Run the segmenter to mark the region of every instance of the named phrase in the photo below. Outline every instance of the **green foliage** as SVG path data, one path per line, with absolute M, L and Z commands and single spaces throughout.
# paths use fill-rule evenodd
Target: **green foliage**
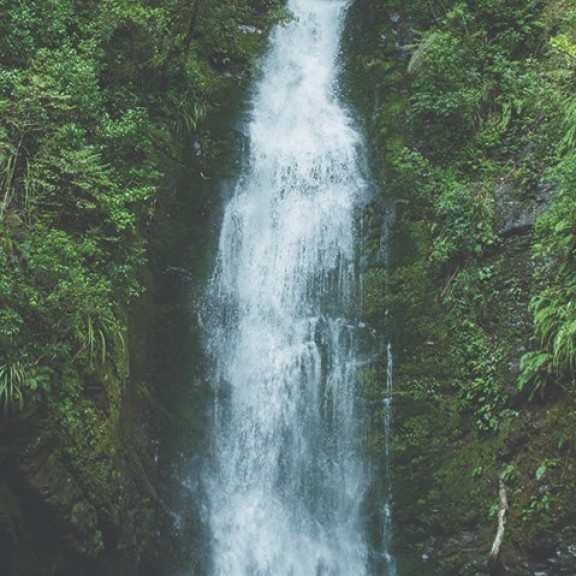
M 56 48 L 69 36 L 75 36 L 74 25 L 74 2 L 70 0 L 45 0 L 41 2 L 27 2 L 23 0 L 0 0 L 0 22 L 2 22 L 2 34 L 0 34 L 0 64 L 8 66 L 20 66 L 25 64 L 38 48 L 43 47 Z
M 411 110 L 413 124 L 425 129 L 437 139 L 442 140 L 449 137 L 452 142 L 458 143 L 471 134 L 480 121 L 480 114 L 490 86 L 480 73 L 479 54 L 466 42 L 452 30 L 430 32 L 422 39 L 412 57 L 409 68 L 415 76 L 413 84 L 414 92 L 411 98 Z
M 491 431 L 498 430 L 505 420 L 515 414 L 507 408 L 507 396 L 503 390 L 501 380 L 498 373 L 502 360 L 502 352 L 498 347 L 476 323 L 470 320 L 466 320 L 454 326 L 455 330 L 452 342 L 452 353 L 457 376 L 456 387 L 461 409 L 474 415 L 476 426 L 481 430 Z
M 518 387 L 522 390 L 529 389 L 531 399 L 536 391 L 544 392 L 546 386 L 551 376 L 548 372 L 548 368 L 551 364 L 551 357 L 548 352 L 536 351 L 532 351 L 523 355 L 520 362 L 520 368 L 521 372 L 518 379 Z
M 540 344 L 551 353 L 550 359 L 552 369 L 558 372 L 564 372 L 573 374 L 576 366 L 576 314 L 573 309 L 574 305 L 573 296 L 576 292 L 570 291 L 567 295 L 562 294 L 560 298 L 556 297 L 547 290 L 536 296 L 533 301 L 534 319 L 537 332 L 540 337 Z
M 571 151 L 550 173 L 556 184 L 551 206 L 538 221 L 535 253 L 541 263 L 537 272 L 538 282 L 538 290 L 532 298 L 530 307 L 533 313 L 536 340 L 538 349 L 525 355 L 522 360 L 522 373 L 518 385 L 522 387 L 530 386 L 532 390 L 543 390 L 551 381 L 556 380 L 568 386 L 573 384 L 576 367 L 576 312 L 574 302 L 576 291 L 576 267 L 574 261 L 576 245 L 576 201 L 574 185 L 576 181 L 576 155 Z
M 275 0 L 254 3 L 247 0 L 217 2 L 206 0 L 157 2 L 106 0 L 80 3 L 70 0 L 33 2 L 0 0 L 0 402 L 5 408 L 19 407 L 25 398 L 37 400 L 46 391 L 63 401 L 72 390 L 71 382 L 103 381 L 125 364 L 126 348 L 125 305 L 143 292 L 137 276 L 146 256 L 145 233 L 163 184 L 180 163 L 190 141 L 197 138 L 204 117 L 212 107 L 217 92 L 231 82 L 222 70 L 245 75 L 266 37 L 250 26 L 268 26 L 280 13 L 280 3 Z
M 572 0 L 513 2 L 493 0 L 428 3 L 416 0 L 391 6 L 411 16 L 423 29 L 416 32 L 407 69 L 410 75 L 407 121 L 410 130 L 400 151 L 387 149 L 384 154 L 390 165 L 388 178 L 395 195 L 409 200 L 411 222 L 403 222 L 404 232 L 416 240 L 415 231 L 427 226 L 429 245 L 415 244 L 414 263 L 402 267 L 405 274 L 410 268 L 424 270 L 420 282 L 437 285 L 446 314 L 436 325 L 449 324 L 452 356 L 458 376 L 460 407 L 474 414 L 481 428 L 496 428 L 507 407 L 504 364 L 510 364 L 512 351 L 498 345 L 498 320 L 491 317 L 489 290 L 501 289 L 481 279 L 500 240 L 496 234 L 495 195 L 502 181 L 515 181 L 519 201 L 535 197 L 543 181 L 554 183 L 555 191 L 536 227 L 534 253 L 537 264 L 531 308 L 535 328 L 533 348 L 521 358 L 518 386 L 531 397 L 560 382 L 567 391 L 573 389 L 576 366 L 576 317 L 573 303 L 575 292 L 576 207 L 575 104 L 573 93 L 576 68 L 574 41 L 576 6 Z M 404 284 L 391 282 L 392 289 L 402 285 L 411 308 L 431 317 L 431 308 L 412 306 L 416 297 Z M 371 55 L 371 68 L 385 74 L 377 56 Z M 391 305 L 402 296 L 388 296 Z M 428 258 L 429 266 L 425 267 L 422 258 Z M 427 325 L 422 317 L 417 325 Z
M 494 200 L 491 188 L 483 183 L 470 182 L 467 178 L 452 170 L 447 170 L 437 167 L 421 154 L 404 148 L 396 159 L 393 168 L 393 184 L 399 192 L 409 195 L 420 204 L 413 207 L 415 213 L 423 212 L 431 222 L 430 229 L 433 235 L 432 245 L 428 247 L 431 262 L 452 269 L 469 259 L 481 256 L 497 242 L 494 230 Z
M 25 394 L 33 393 L 38 390 L 45 390 L 49 387 L 50 374 L 50 370 L 45 367 L 35 365 L 25 364 L 19 361 L 13 361 L 0 366 L 0 411 L 8 412 L 14 409 L 23 407 Z
M 542 9 L 542 2 L 503 2 L 499 0 L 487 0 L 482 2 L 448 2 L 436 11 L 434 25 L 421 34 L 414 48 L 409 67 L 413 77 L 410 113 L 413 130 L 424 141 L 426 154 L 441 164 L 466 163 L 466 155 L 473 151 L 476 159 L 484 161 L 483 154 L 496 152 L 503 141 L 513 143 L 512 139 L 506 140 L 506 131 L 516 129 L 510 119 L 518 119 L 533 99 L 530 93 L 531 88 L 537 89 L 542 82 L 531 74 L 524 74 L 524 68 L 528 66 L 539 45 L 542 26 L 539 19 Z M 522 84 L 528 80 L 532 87 L 526 90 Z
M 17 403 L 21 408 L 23 401 L 23 395 L 22 390 L 24 387 L 26 379 L 26 371 L 18 361 L 12 364 L 5 364 L 0 367 L 0 401 L 5 410 Z
M 466 186 L 458 182 L 448 180 L 442 184 L 442 189 L 438 197 L 434 199 L 434 212 L 437 220 L 442 226 L 440 234 L 435 239 L 431 255 L 432 259 L 442 264 L 456 261 L 461 258 L 471 255 L 480 256 L 484 250 L 495 243 L 495 236 L 493 230 L 493 199 L 485 190 L 479 189 L 474 190 L 470 185 Z

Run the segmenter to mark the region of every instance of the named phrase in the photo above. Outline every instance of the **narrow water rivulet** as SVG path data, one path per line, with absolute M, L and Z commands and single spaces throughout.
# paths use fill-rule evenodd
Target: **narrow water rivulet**
M 274 30 L 246 127 L 250 147 L 246 166 L 225 209 L 215 274 L 209 286 L 206 346 L 213 365 L 209 372 L 215 392 L 211 448 L 205 475 L 210 552 L 210 573 L 219 576 L 358 576 L 372 574 L 373 558 L 366 526 L 366 494 L 370 479 L 370 467 L 363 454 L 361 440 L 366 416 L 357 374 L 368 353 L 360 347 L 362 328 L 358 326 L 359 296 L 357 284 L 358 216 L 369 189 L 363 172 L 361 139 L 336 91 L 340 35 L 348 3 L 340 0 L 289 0 L 287 6 L 294 18 Z M 385 548 L 389 545 L 389 518 L 384 529 Z

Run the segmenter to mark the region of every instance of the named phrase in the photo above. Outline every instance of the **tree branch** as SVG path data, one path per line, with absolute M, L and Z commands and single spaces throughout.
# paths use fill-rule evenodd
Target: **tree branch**
M 488 560 L 489 569 L 492 576 L 496 576 L 503 571 L 503 567 L 500 555 L 500 552 L 504 537 L 506 522 L 506 515 L 509 508 L 508 503 L 506 489 L 502 478 L 499 481 L 499 495 L 500 507 L 498 515 L 498 526 L 497 531 Z

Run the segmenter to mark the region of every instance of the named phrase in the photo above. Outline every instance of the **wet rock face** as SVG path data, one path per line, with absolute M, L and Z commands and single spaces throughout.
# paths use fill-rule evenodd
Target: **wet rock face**
M 29 576 L 58 574 L 64 567 L 63 557 L 65 548 L 70 551 L 78 542 L 77 534 L 66 529 L 67 518 L 71 510 L 70 501 L 81 496 L 75 484 L 70 481 L 69 475 L 55 457 L 56 452 L 45 449 L 45 443 L 37 441 L 43 436 L 33 418 L 26 421 L 29 427 L 27 433 L 16 418 L 2 428 L 5 436 L 14 440 L 10 445 L 3 444 L 3 456 L 0 465 L 4 473 L 0 479 L 0 574 Z
M 533 193 L 528 195 L 518 190 L 512 182 L 502 182 L 495 193 L 495 208 L 498 234 L 504 238 L 512 235 L 529 233 L 539 216 L 543 213 L 547 206 L 554 187 L 552 182 L 540 182 Z
M 573 542 L 563 541 L 562 535 L 560 541 L 545 547 L 536 554 L 536 550 L 529 556 L 522 552 L 509 547 L 504 554 L 504 564 L 506 568 L 505 574 L 512 576 L 574 576 L 576 563 L 576 547 Z
M 123 554 L 132 557 L 138 557 L 151 528 L 154 516 L 152 506 L 142 503 L 148 499 L 141 485 L 145 473 L 129 437 L 112 421 L 114 454 L 109 454 L 105 462 L 100 454 L 90 454 L 82 444 L 71 453 L 83 459 L 83 471 L 63 447 L 57 422 L 48 409 L 32 408 L 0 419 L 0 570 L 1 576 L 100 576 L 108 556 Z M 99 475 L 111 480 L 98 483 L 90 481 Z
M 6 574 L 11 574 L 14 568 L 14 559 L 17 541 L 18 531 L 21 520 L 21 511 L 7 482 L 3 474 L 0 479 L 0 566 L 4 566 Z
M 552 555 L 547 560 L 542 570 L 546 575 L 551 574 L 559 576 L 573 576 L 576 563 L 576 544 L 572 541 L 566 541 L 559 544 L 554 550 Z

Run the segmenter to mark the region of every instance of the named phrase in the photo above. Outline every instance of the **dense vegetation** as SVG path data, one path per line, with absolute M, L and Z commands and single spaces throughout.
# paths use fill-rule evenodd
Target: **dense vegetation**
M 71 0 L 50 0 L 46 2 L 2 2 L 0 48 L 0 170 L 1 174 L 0 247 L 2 259 L 0 345 L 0 400 L 7 411 L 45 391 L 56 397 L 102 371 L 110 357 L 119 354 L 125 344 L 125 323 L 121 309 L 141 292 L 136 273 L 144 260 L 144 237 L 169 160 L 176 160 L 183 136 L 194 132 L 225 72 L 236 73 L 244 69 L 260 43 L 257 34 L 242 32 L 240 23 L 253 22 L 256 14 L 265 25 L 271 3 L 151 2 L 75 2 Z
M 574 110 L 576 3 L 569 0 L 386 1 L 370 1 L 372 36 L 355 40 L 361 45 L 353 61 L 358 74 L 353 96 L 372 113 L 367 129 L 375 150 L 372 164 L 384 196 L 385 211 L 394 222 L 392 268 L 383 268 L 376 254 L 381 233 L 382 202 L 372 206 L 373 231 L 367 241 L 372 260 L 366 274 L 366 312 L 370 321 L 391 332 L 396 348 L 398 393 L 423 403 L 413 416 L 400 414 L 397 429 L 397 466 L 413 476 L 422 492 L 408 530 L 452 537 L 484 524 L 481 539 L 436 546 L 441 575 L 459 566 L 457 574 L 475 573 L 463 548 L 474 549 L 486 559 L 495 528 L 494 515 L 498 508 L 497 478 L 504 479 L 511 501 L 508 535 L 516 550 L 551 552 L 573 517 L 574 483 L 571 478 L 576 424 L 575 416 L 576 312 L 574 308 L 576 223 Z M 381 322 L 386 309 L 396 321 Z M 528 567 L 511 566 L 523 574 Z
M 0 452 L 0 571 L 11 571 L 12 543 L 6 551 L 4 541 L 13 542 L 16 525 L 26 526 L 24 502 L 32 497 L 47 502 L 62 537 L 74 554 L 99 555 L 106 541 L 111 545 L 121 537 L 119 510 L 142 505 L 152 497 L 138 469 L 134 474 L 141 485 L 140 504 L 128 504 L 125 458 L 135 468 L 133 448 L 122 449 L 122 430 L 128 429 L 125 400 L 128 379 L 129 305 L 143 293 L 141 273 L 147 259 L 147 233 L 164 195 L 182 166 L 190 165 L 191 142 L 197 147 L 192 169 L 201 172 L 217 145 L 201 124 L 206 114 L 216 114 L 224 93 L 252 71 L 254 59 L 263 46 L 269 25 L 283 16 L 279 0 L 127 0 L 0 0 L 0 426 L 3 442 Z M 65 534 L 70 525 L 81 534 L 81 545 Z M 42 551 L 21 554 L 20 565 Z M 19 509 L 3 496 L 14 493 Z M 35 573 L 33 566 L 20 567 L 27 574 Z M 70 480 L 68 493 L 59 487 Z M 34 517 L 28 526 L 42 526 Z M 142 528 L 147 519 L 135 520 Z
M 410 128 L 409 146 L 390 136 L 389 120 L 382 115 L 381 145 L 389 154 L 391 167 L 386 184 L 409 195 L 424 224 L 428 223 L 429 259 L 430 273 L 450 281 L 444 296 L 454 298 L 463 280 L 458 273 L 472 263 L 480 263 L 498 248 L 498 226 L 503 224 L 495 218 L 496 193 L 507 183 L 529 204 L 533 191 L 552 197 L 540 199 L 551 206 L 539 220 L 533 249 L 537 269 L 531 304 L 535 325 L 534 352 L 524 356 L 520 385 L 539 390 L 549 384 L 571 386 L 575 360 L 574 312 L 570 303 L 574 291 L 573 258 L 574 241 L 572 185 L 574 154 L 574 46 L 572 38 L 576 6 L 569 2 L 503 2 L 493 0 L 480 2 L 406 3 L 398 7 L 415 25 L 407 46 L 410 97 L 403 103 L 404 125 Z M 373 70 L 391 65 L 373 58 L 365 64 Z M 477 270 L 481 275 L 466 281 L 489 281 L 490 270 Z M 394 10 L 394 3 L 384 3 L 387 10 Z

